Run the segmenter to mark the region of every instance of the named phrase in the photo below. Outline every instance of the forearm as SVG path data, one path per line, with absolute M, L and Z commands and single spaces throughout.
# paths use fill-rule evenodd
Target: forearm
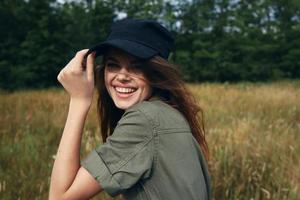
M 71 185 L 80 167 L 80 147 L 81 143 L 82 133 L 84 126 L 85 120 L 89 110 L 89 104 L 82 101 L 71 99 L 69 106 L 69 110 L 67 119 L 61 139 L 56 156 L 52 172 L 51 179 L 50 192 L 50 196 L 59 194 L 61 195 L 66 192 Z

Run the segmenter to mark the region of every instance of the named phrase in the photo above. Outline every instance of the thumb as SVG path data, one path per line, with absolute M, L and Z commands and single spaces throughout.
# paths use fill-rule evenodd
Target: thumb
M 94 52 L 90 54 L 89 54 L 87 58 L 87 64 L 86 62 L 87 66 L 86 65 L 87 78 L 89 80 L 93 80 L 94 78 L 94 66 L 95 54 Z

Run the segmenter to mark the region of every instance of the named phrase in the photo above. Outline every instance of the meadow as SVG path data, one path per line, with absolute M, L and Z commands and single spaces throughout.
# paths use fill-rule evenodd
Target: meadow
M 288 82 L 265 83 L 215 84 L 209 83 L 188 85 L 196 97 L 205 114 L 207 137 L 210 150 L 210 159 L 209 163 L 212 179 L 213 199 L 262 200 L 266 199 L 285 200 L 300 200 L 300 82 Z M 0 91 L 0 199 L 4 200 L 31 199 L 47 199 L 52 166 L 67 115 L 69 98 L 63 88 L 53 88 L 45 90 L 32 90 L 12 92 Z M 86 121 L 82 145 L 82 158 L 101 142 L 99 125 L 97 121 L 96 106 L 96 101 L 94 101 Z M 93 200 L 107 200 L 111 199 L 107 194 L 102 193 Z M 120 196 L 114 199 L 122 199 Z

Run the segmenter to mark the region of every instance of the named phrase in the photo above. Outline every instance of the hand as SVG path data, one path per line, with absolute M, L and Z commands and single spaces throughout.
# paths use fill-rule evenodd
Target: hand
M 95 55 L 96 54 L 92 53 L 88 55 L 86 60 L 84 59 L 86 52 L 87 54 L 88 49 L 84 49 L 76 53 L 75 57 L 61 70 L 57 77 L 58 80 L 69 94 L 72 100 L 75 100 L 86 103 L 90 105 L 92 102 L 94 86 L 94 63 Z M 86 65 L 86 70 L 85 68 Z

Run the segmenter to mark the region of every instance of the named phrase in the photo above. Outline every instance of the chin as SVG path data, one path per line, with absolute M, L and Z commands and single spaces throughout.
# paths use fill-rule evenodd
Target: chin
M 140 99 L 139 100 L 139 95 L 137 90 L 136 92 L 138 93 L 126 94 L 121 94 L 115 91 L 112 91 L 112 95 L 111 96 L 114 103 L 116 107 L 120 109 L 125 110 L 138 103 Z
M 115 106 L 120 109 L 123 110 L 125 110 L 131 107 L 133 105 L 129 105 L 126 103 L 122 103 L 118 102 L 114 104 L 116 105 Z
M 116 107 L 120 109 L 125 110 L 129 108 L 138 103 L 138 101 L 124 100 L 119 100 L 115 99 L 113 100 Z

